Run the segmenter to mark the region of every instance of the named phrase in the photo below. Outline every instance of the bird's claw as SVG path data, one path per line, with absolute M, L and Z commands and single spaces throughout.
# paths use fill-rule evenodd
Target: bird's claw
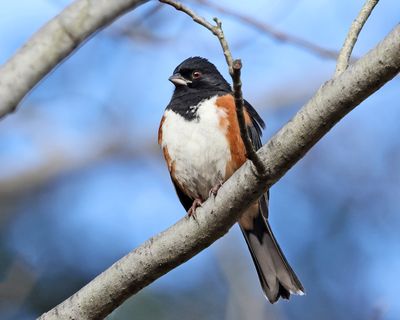
M 198 198 L 194 200 L 191 207 L 189 208 L 188 213 L 188 217 L 194 217 L 192 218 L 196 219 L 196 209 L 202 205 L 203 201 L 199 198 Z
M 218 191 L 219 190 L 223 183 L 222 181 L 219 181 L 215 186 L 210 189 L 209 193 L 209 197 L 211 197 L 213 195 L 215 197 L 217 195 Z

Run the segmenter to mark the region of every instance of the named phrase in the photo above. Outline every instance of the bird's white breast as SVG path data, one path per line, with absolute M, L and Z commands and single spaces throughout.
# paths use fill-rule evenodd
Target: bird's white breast
M 216 97 L 200 102 L 197 107 L 197 118 L 189 120 L 171 110 L 167 110 L 164 115 L 164 121 L 162 125 L 162 137 L 161 146 L 167 148 L 168 152 L 174 172 L 174 177 L 182 188 L 193 198 L 199 198 L 206 199 L 211 188 L 220 182 L 224 181 L 225 177 L 226 167 L 231 158 L 230 148 L 226 136 L 226 128 L 221 128 L 221 117 L 227 116 L 223 109 L 216 107 Z

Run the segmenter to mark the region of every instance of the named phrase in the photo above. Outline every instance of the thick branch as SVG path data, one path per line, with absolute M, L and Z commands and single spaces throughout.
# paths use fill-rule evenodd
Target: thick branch
M 257 171 L 261 176 L 265 174 L 265 169 L 262 162 L 259 158 L 251 142 L 247 128 L 244 119 L 244 114 L 243 110 L 244 106 L 241 87 L 242 85 L 240 77 L 242 64 L 240 60 L 233 60 L 231 52 L 223 31 L 221 22 L 218 18 L 214 18 L 216 25 L 214 26 L 198 15 L 192 10 L 176 0 L 158 0 L 161 2 L 173 6 L 175 9 L 183 12 L 190 16 L 194 21 L 211 31 L 218 39 L 222 48 L 229 70 L 233 83 L 233 90 L 238 122 L 240 129 L 241 137 L 245 147 L 247 156 L 253 163 Z
M 337 76 L 347 69 L 352 51 L 357 40 L 358 36 L 371 13 L 374 8 L 379 0 L 367 0 L 358 15 L 356 19 L 353 21 L 338 57 L 337 62 L 335 73 L 335 76 Z
M 237 220 L 243 210 L 253 202 L 284 175 L 305 153 L 343 117 L 374 92 L 400 72 L 400 26 L 397 26 L 380 44 L 339 76 L 325 83 L 308 103 L 266 144 L 257 152 L 267 169 L 268 176 L 262 179 L 253 172 L 249 160 L 220 188 L 217 196 L 206 201 L 203 206 L 196 211 L 197 220 L 184 218 L 165 231 L 152 238 L 117 262 L 71 297 L 41 317 L 41 319 L 100 319 L 109 313 L 130 296 L 201 251 L 226 233 Z
M 36 33 L 30 39 L 23 47 L 19 49 L 15 55 L 0 68 L 0 118 L 14 111 L 21 100 L 31 89 L 63 60 L 94 33 L 100 29 L 106 26 L 118 17 L 127 11 L 132 9 L 147 1 L 143 0 L 95 1 L 97 0 L 77 0 L 49 22 Z

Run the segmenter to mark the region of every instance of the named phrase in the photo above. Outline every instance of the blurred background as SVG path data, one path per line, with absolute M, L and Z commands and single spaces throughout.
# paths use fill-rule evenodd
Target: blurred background
M 185 214 L 176 196 L 157 142 L 159 121 L 173 91 L 173 86 L 167 79 L 177 64 L 187 57 L 199 55 L 210 58 L 228 79 L 227 68 L 217 40 L 207 31 L 170 7 L 150 2 L 123 17 L 91 39 L 36 87 L 15 113 L 0 120 L 0 319 L 33 319 L 65 299 L 118 259 L 153 235 L 167 228 Z M 307 295 L 271 305 L 264 299 L 249 253 L 237 227 L 209 248 L 140 292 L 111 314 L 107 319 L 255 319 L 400 319 L 400 303 L 397 295 L 400 290 L 400 138 L 399 78 L 397 77 L 354 110 L 314 147 L 271 191 L 270 218 L 273 229 L 290 262 L 305 286 Z M 275 0 L 242 2 L 193 0 L 186 3 L 208 18 L 217 16 L 221 19 L 234 56 L 243 59 L 243 88 L 245 96 L 267 121 L 264 142 L 290 119 L 295 113 L 334 72 L 334 58 L 364 1 Z M 0 63 L 4 63 L 33 33 L 72 1 L 52 0 L 0 1 Z M 400 1 L 389 0 L 379 3 L 362 31 L 354 51 L 355 57 L 360 57 L 379 42 L 399 21 Z

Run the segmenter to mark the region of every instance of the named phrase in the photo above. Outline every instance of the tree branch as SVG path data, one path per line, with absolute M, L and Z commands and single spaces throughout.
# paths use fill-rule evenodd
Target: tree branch
M 251 160 L 257 171 L 261 176 L 265 175 L 266 171 L 262 162 L 259 158 L 253 146 L 246 127 L 243 108 L 244 108 L 244 103 L 241 89 L 242 85 L 240 77 L 242 65 L 241 60 L 233 60 L 231 52 L 223 31 L 221 22 L 218 18 L 214 18 L 216 25 L 213 25 L 198 15 L 192 10 L 176 0 L 158 0 L 161 2 L 173 6 L 176 10 L 184 12 L 192 18 L 196 22 L 211 31 L 218 39 L 222 48 L 229 70 L 233 84 L 233 89 L 237 118 L 240 130 L 242 140 L 245 146 L 247 158 Z
M 50 21 L 31 37 L 25 45 L 17 51 L 15 55 L 0 68 L 0 118 L 14 111 L 21 100 L 31 89 L 64 59 L 69 55 L 81 44 L 97 31 L 106 26 L 119 16 L 147 1 L 145 0 L 130 0 L 108 1 L 82 0 L 77 0 Z
M 308 103 L 265 145 L 257 152 L 267 169 L 268 176 L 261 178 L 253 173 L 249 160 L 219 189 L 217 196 L 209 199 L 196 212 L 197 220 L 184 218 L 168 229 L 152 238 L 114 264 L 75 294 L 47 313 L 39 319 L 100 319 L 109 313 L 130 296 L 179 265 L 186 261 L 224 235 L 237 220 L 242 212 L 285 174 L 323 136 L 341 119 L 355 107 L 399 73 L 400 69 L 400 27 L 399 25 L 376 47 L 340 75 L 325 83 Z
M 371 13 L 374 8 L 379 0 L 367 0 L 359 13 L 357 17 L 353 22 L 350 28 L 346 38 L 338 56 L 336 68 L 335 72 L 335 76 L 337 76 L 347 69 L 352 51 L 357 40 L 358 36 Z

